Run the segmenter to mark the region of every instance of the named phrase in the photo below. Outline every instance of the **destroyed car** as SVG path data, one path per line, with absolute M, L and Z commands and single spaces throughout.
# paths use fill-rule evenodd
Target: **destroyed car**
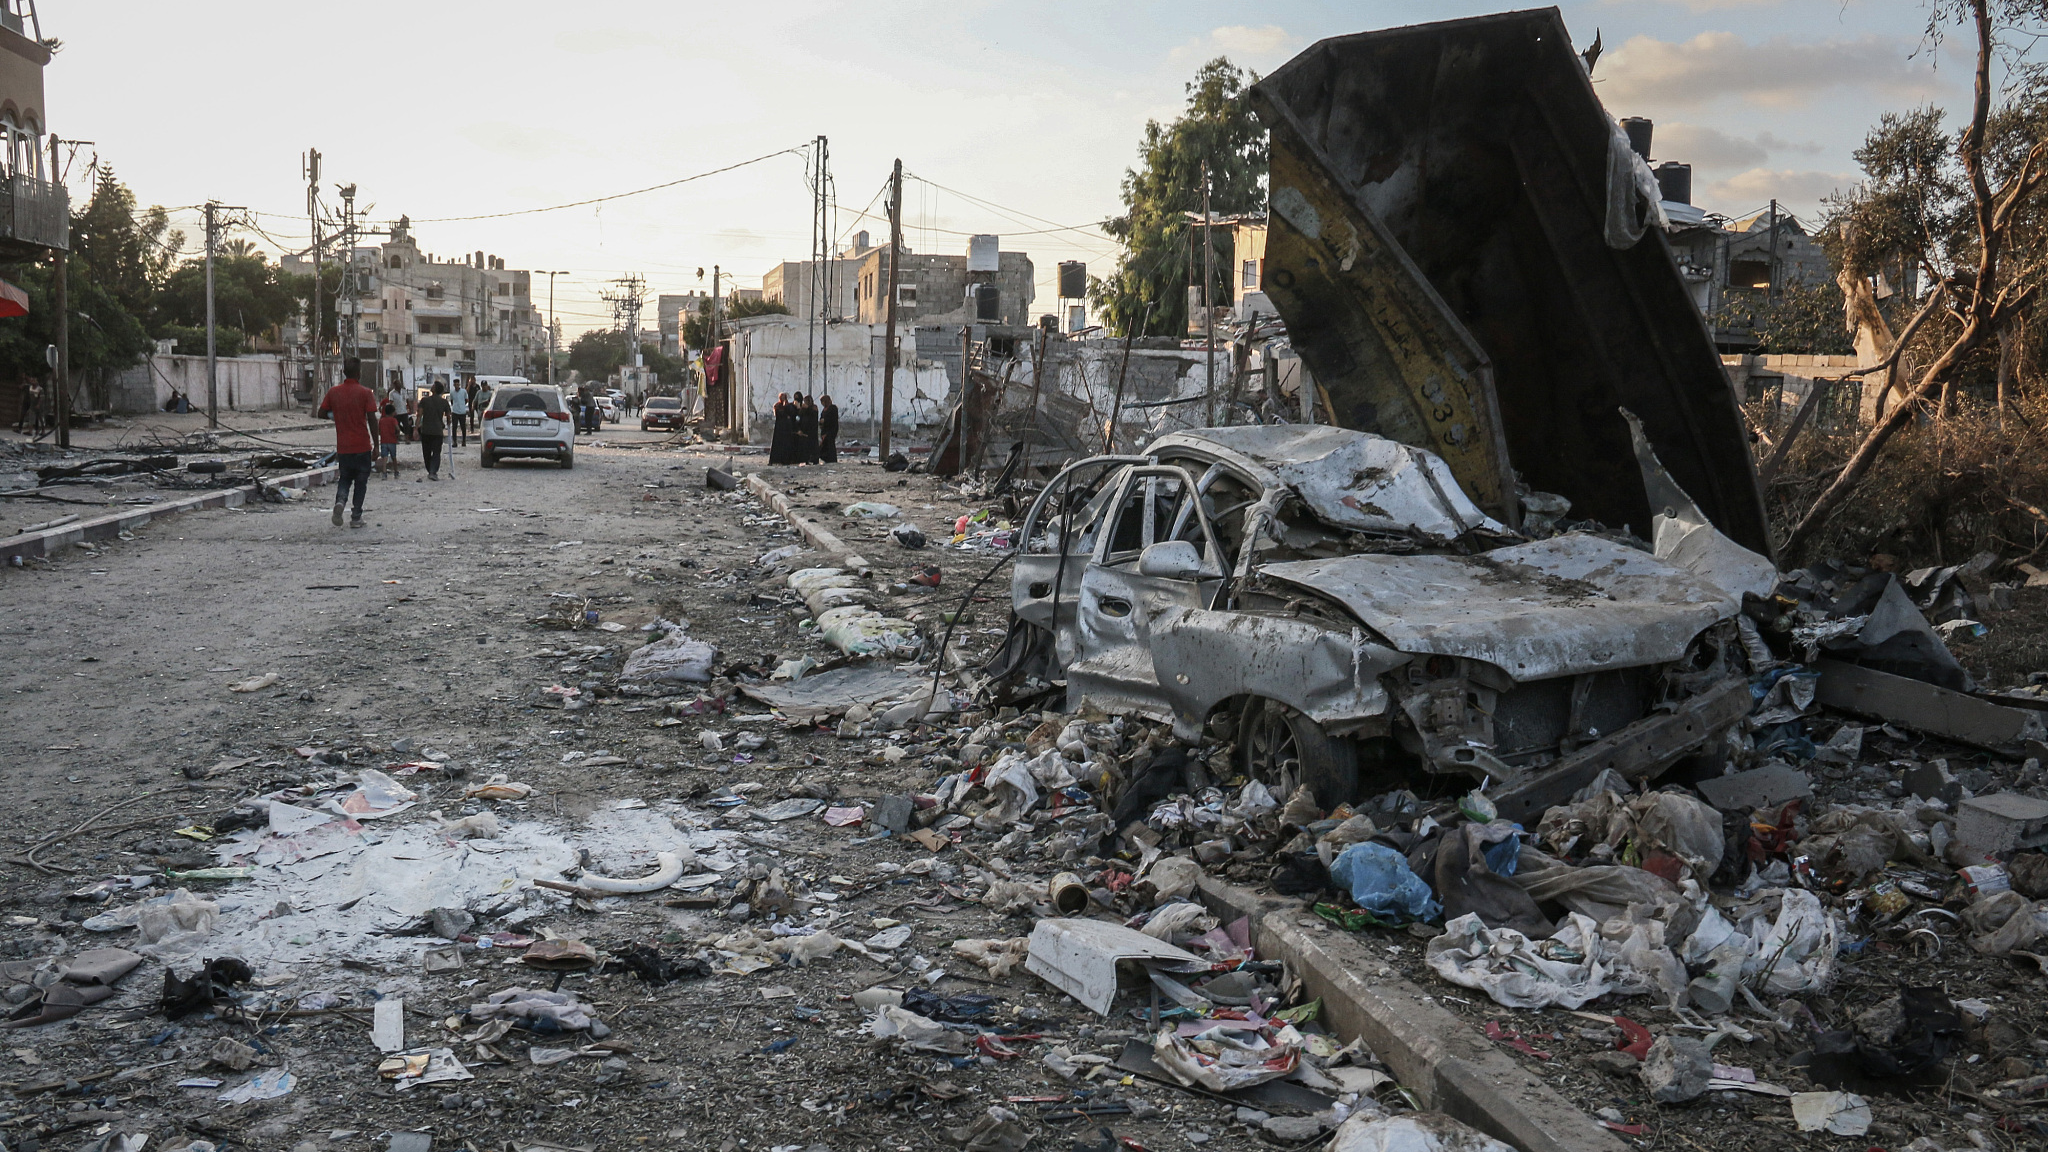
M 1769 593 L 1773 565 L 1717 532 L 1663 471 L 1637 428 L 1636 449 L 1655 513 L 1653 549 L 1619 535 L 1580 530 L 1531 539 L 1491 519 L 1463 492 L 1442 458 L 1382 437 L 1332 426 L 1216 427 L 1161 436 L 1140 456 L 1093 457 L 1057 473 L 1026 516 L 1013 579 L 1011 635 L 989 670 L 1007 685 L 1064 683 L 1067 704 L 1166 721 L 1191 742 L 1213 724 L 1235 739 L 1241 769 L 1284 795 L 1306 783 L 1325 808 L 1386 787 L 1421 787 L 1426 774 L 1448 774 L 1460 788 L 1486 783 L 1503 817 L 1527 820 L 1609 767 L 1632 779 L 1656 775 L 1693 756 L 1718 765 L 1728 731 L 1751 707 L 1737 620 L 1744 592 Z

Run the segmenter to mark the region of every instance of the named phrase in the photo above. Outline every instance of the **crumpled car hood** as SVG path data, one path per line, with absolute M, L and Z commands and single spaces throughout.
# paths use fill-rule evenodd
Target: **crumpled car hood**
M 1646 552 L 1596 536 L 1573 533 L 1472 556 L 1363 555 L 1263 565 L 1262 574 L 1334 598 L 1402 652 L 1463 657 L 1492 663 L 1519 682 L 1588 672 L 1677 661 L 1700 631 L 1735 614 L 1740 604 L 1709 581 Z

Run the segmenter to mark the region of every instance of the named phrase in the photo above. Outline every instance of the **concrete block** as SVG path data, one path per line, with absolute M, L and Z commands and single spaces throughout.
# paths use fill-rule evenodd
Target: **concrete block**
M 1952 805 L 1959 800 L 1962 786 L 1949 771 L 1946 760 L 1935 760 L 1907 770 L 1901 781 L 1908 792 L 1923 800 L 1936 800 Z
M 1814 793 L 1807 773 L 1786 765 L 1776 764 L 1701 781 L 1694 786 L 1712 806 L 1722 811 L 1747 811 L 1778 806 L 1797 798 L 1811 797 Z
M 1959 805 L 1957 840 L 1972 857 L 1983 857 L 2024 849 L 2048 846 L 2048 801 L 2012 792 L 2004 792 L 1965 800 Z

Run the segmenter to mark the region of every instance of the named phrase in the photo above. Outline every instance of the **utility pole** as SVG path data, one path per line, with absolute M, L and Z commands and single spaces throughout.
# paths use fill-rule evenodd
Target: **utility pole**
M 323 359 L 322 279 L 321 260 L 322 239 L 318 205 L 321 153 L 316 149 L 309 149 L 303 165 L 303 173 L 307 181 L 307 207 L 311 228 L 311 255 L 313 274 L 311 317 L 311 351 L 314 377 L 313 402 L 316 406 L 326 387 Z
M 1767 267 L 1767 303 L 1776 304 L 1778 289 L 1778 211 L 1777 202 L 1774 197 L 1770 202 L 1768 231 L 1769 257 Z
M 54 305 L 57 313 L 56 332 L 56 363 L 52 365 L 54 376 L 53 412 L 58 447 L 68 449 L 70 445 L 69 313 L 68 302 L 68 251 L 59 248 L 54 254 Z M 53 184 L 61 182 L 61 168 L 59 162 L 59 139 L 52 133 L 50 139 L 51 169 L 50 176 Z
M 721 320 L 720 297 L 721 267 L 715 263 L 713 269 L 710 326 L 705 335 L 704 363 L 708 364 L 711 350 L 718 344 Z M 733 430 L 740 427 L 741 421 L 735 397 L 726 397 L 726 430 Z M 710 387 L 716 382 L 707 377 L 706 384 L 707 391 L 706 402 L 708 407 Z M 728 367 L 721 361 L 719 368 L 721 375 L 728 371 Z
M 218 428 L 215 293 L 215 253 L 217 245 L 219 204 L 209 200 L 204 206 L 205 313 L 206 335 L 208 423 L 211 428 Z
M 1210 200 L 1210 181 L 1208 165 L 1204 160 L 1203 169 L 1203 270 L 1204 282 L 1201 294 L 1205 318 L 1206 340 L 1205 400 L 1206 425 L 1213 428 L 1216 424 L 1215 387 L 1214 377 L 1215 359 L 1215 330 L 1213 300 L 1215 281 L 1213 270 L 1213 217 Z
M 337 188 L 344 201 L 343 224 L 343 253 L 344 267 L 342 291 L 350 303 L 350 313 L 343 355 L 349 357 L 360 357 L 360 341 L 361 287 L 355 255 L 357 228 L 354 204 L 357 186 L 350 184 Z
M 890 456 L 893 418 L 893 378 L 896 361 L 896 319 L 901 240 L 902 165 L 899 157 L 893 166 L 889 208 L 890 234 L 885 321 L 884 361 L 878 450 L 884 465 Z
M 556 385 L 556 331 L 554 285 L 556 275 L 566 274 L 566 270 L 550 270 L 541 272 L 549 278 L 548 366 L 547 382 L 551 388 Z

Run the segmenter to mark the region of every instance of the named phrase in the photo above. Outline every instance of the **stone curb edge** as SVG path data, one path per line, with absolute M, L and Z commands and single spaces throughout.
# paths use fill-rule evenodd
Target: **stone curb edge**
M 1360 1036 L 1426 1108 L 1441 1111 L 1524 1152 L 1627 1152 L 1627 1145 L 1451 1013 L 1369 951 L 1360 939 L 1344 932 L 1305 929 L 1295 921 L 1306 914 L 1296 902 L 1269 897 L 1205 876 L 1198 894 L 1214 914 L 1249 917 L 1254 945 L 1262 958 L 1283 960 L 1301 979 L 1309 996 L 1323 998 L 1324 1016 L 1340 1034 Z
M 256 490 L 255 484 L 206 491 L 182 498 L 128 508 L 117 513 L 0 539 L 0 563 L 12 564 L 17 556 L 23 560 L 49 557 L 80 542 L 110 539 L 162 517 L 198 510 L 241 507 Z M 330 484 L 339 470 L 333 465 L 262 480 L 269 485 L 311 488 Z
M 818 550 L 840 558 L 840 566 L 865 576 L 873 567 L 865 558 L 849 549 L 836 535 L 812 518 L 798 511 L 790 500 L 756 473 L 749 473 L 743 477 L 746 486 L 775 511 L 783 516 Z

